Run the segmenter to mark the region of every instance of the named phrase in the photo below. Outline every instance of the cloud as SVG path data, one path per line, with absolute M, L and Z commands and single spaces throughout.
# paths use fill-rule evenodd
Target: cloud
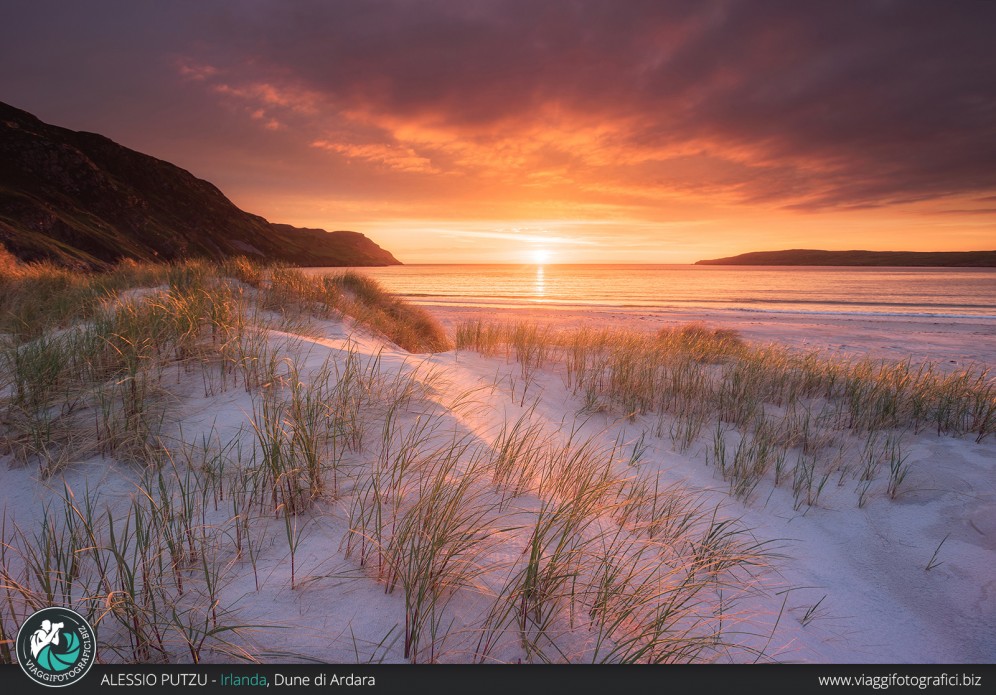
M 219 94 L 252 104 L 256 104 L 271 108 L 277 108 L 305 114 L 313 115 L 318 112 L 318 105 L 321 101 L 321 96 L 315 92 L 285 85 L 280 85 L 263 82 L 248 82 L 241 85 L 233 85 L 226 83 L 221 83 L 213 85 L 213 91 Z
M 463 238 L 490 239 L 556 246 L 599 246 L 603 244 L 599 241 L 581 237 L 577 235 L 569 236 L 563 236 L 552 234 L 546 230 L 533 230 L 528 229 L 515 229 L 486 231 L 458 230 L 448 233 L 452 236 Z
M 17 0 L 0 31 L 0 77 L 7 99 L 52 122 L 105 133 L 123 143 L 179 163 L 216 182 L 246 205 L 307 199 L 260 213 L 305 215 L 306 205 L 331 206 L 328 213 L 407 208 L 419 217 L 497 221 L 595 217 L 655 223 L 697 216 L 726 219 L 766 210 L 796 221 L 825 213 L 880 209 L 988 209 L 996 198 L 996 55 L 991 49 L 996 4 L 898 0 L 844 0 L 827 4 L 768 0 L 547 0 L 366 0 L 362 2 L 250 0 L 204 3 L 141 3 L 105 0 L 98 8 Z
M 317 140 L 311 143 L 311 147 L 341 154 L 351 159 L 359 159 L 385 165 L 392 169 L 409 172 L 432 173 L 437 171 L 428 158 L 421 156 L 409 147 L 385 144 L 351 144 L 332 142 L 325 140 Z
M 385 134 L 383 142 L 335 145 L 341 153 L 422 173 L 457 171 L 484 176 L 525 171 L 534 179 L 570 184 L 631 185 L 720 196 L 730 202 L 783 205 L 805 210 L 892 205 L 996 189 L 996 58 L 990 48 L 996 5 L 981 3 L 950 8 L 938 3 L 909 1 L 811 4 L 753 1 L 697 2 L 386 2 L 363 3 L 261 3 L 218 30 L 218 42 L 230 53 L 226 73 L 241 64 L 287 77 L 336 116 Z M 280 86 L 254 86 L 243 96 L 290 108 Z
M 209 65 L 201 64 L 182 58 L 177 61 L 177 71 L 183 78 L 201 82 L 213 78 L 218 75 L 219 71 L 216 67 Z

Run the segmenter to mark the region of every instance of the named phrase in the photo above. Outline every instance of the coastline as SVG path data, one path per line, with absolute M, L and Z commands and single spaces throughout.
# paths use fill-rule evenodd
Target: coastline
M 461 322 L 474 320 L 539 323 L 557 330 L 587 326 L 652 332 L 693 322 L 701 322 L 714 327 L 733 329 L 748 341 L 782 344 L 794 349 L 824 351 L 841 357 L 936 362 L 943 368 L 958 369 L 996 366 L 996 318 L 962 317 L 780 313 L 768 311 L 741 311 L 730 309 L 671 309 L 586 306 L 475 306 L 425 297 L 414 297 L 407 300 L 426 309 L 451 333 Z
M 124 519 L 149 519 L 143 557 L 120 554 L 125 574 L 146 572 L 156 599 L 140 616 L 164 637 L 163 652 L 182 661 L 185 644 L 175 641 L 176 615 L 157 608 L 183 602 L 197 616 L 219 615 L 219 625 L 260 625 L 256 635 L 233 632 L 202 643 L 204 661 L 224 661 L 238 648 L 265 661 L 414 662 L 629 661 L 629 652 L 599 652 L 601 642 L 658 649 L 662 662 L 987 663 L 993 653 L 992 567 L 996 556 L 996 445 L 992 379 L 977 368 L 993 362 L 993 322 L 985 319 L 922 320 L 762 314 L 727 311 L 630 311 L 604 307 L 472 307 L 417 300 L 442 326 L 358 275 L 319 283 L 292 269 L 265 276 L 248 263 L 215 268 L 192 264 L 178 269 L 122 269 L 116 299 L 97 307 L 98 321 L 72 317 L 70 329 L 42 311 L 34 333 L 18 337 L 5 354 L 16 379 L 2 395 L 11 448 L 0 455 L 7 599 L 20 622 L 60 558 L 40 557 L 32 533 L 49 518 L 84 519 L 95 532 L 67 601 L 98 618 L 97 603 L 133 591 L 105 574 L 101 548 L 113 546 Z M 675 331 L 657 341 L 580 342 L 568 350 L 545 350 L 542 331 L 455 332 L 460 322 L 473 320 L 657 331 L 694 322 L 738 331 L 744 339 L 855 357 L 933 359 L 933 372 L 793 359 L 782 350 L 727 351 L 722 335 Z M 102 624 L 101 648 L 117 660 L 144 663 L 149 657 L 130 640 L 132 623 Z M 155 515 L 186 500 L 183 514 L 203 565 L 172 555 L 173 528 Z M 26 309 L 50 307 L 38 291 L 28 268 L 9 294 Z M 50 547 L 70 548 L 72 528 L 56 523 Z M 424 544 L 425 509 L 438 518 L 436 542 Z M 656 632 L 661 611 L 683 605 L 677 621 Z M 88 405 L 62 408 L 66 394 L 90 395 Z M 534 575 L 551 582 L 551 592 L 532 592 Z M 412 604 L 430 612 L 435 624 L 417 622 Z M 155 335 L 156 351 L 127 352 Z M 446 563 L 445 585 L 437 582 L 433 562 Z M 93 369 L 68 368 L 79 354 Z M 954 372 L 975 365 L 971 380 Z M 604 593 L 606 576 L 621 577 Z

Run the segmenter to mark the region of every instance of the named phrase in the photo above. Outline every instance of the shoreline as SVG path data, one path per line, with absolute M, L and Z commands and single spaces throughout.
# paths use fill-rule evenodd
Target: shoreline
M 116 298 L 88 314 L 86 286 L 68 285 L 80 309 L 65 319 L 51 314 L 52 300 L 36 289 L 53 277 L 24 275 L 7 295 L 20 315 L 40 317 L 29 333 L 10 333 L 12 378 L 1 402 L 10 449 L 0 453 L 0 484 L 6 489 L 3 578 L 9 619 L 19 623 L 67 555 L 39 555 L 46 548 L 73 549 L 73 527 L 49 519 L 83 517 L 91 532 L 66 601 L 87 612 L 121 595 L 162 638 L 161 651 L 182 662 L 188 645 L 173 638 L 177 614 L 159 609 L 182 603 L 197 617 L 219 615 L 220 626 L 251 624 L 266 632 L 206 639 L 197 658 L 223 661 L 233 647 L 269 660 L 384 661 L 627 661 L 631 652 L 604 652 L 601 637 L 689 662 L 984 663 L 994 651 L 991 566 L 996 555 L 996 417 L 992 376 L 960 377 L 958 358 L 925 372 L 796 358 L 782 350 L 725 350 L 715 336 L 679 341 L 578 342 L 574 350 L 545 350 L 543 331 L 481 331 L 454 351 L 446 334 L 468 319 L 653 331 L 697 321 L 744 337 L 846 356 L 970 355 L 992 360 L 993 324 L 974 321 L 857 321 L 842 317 L 751 315 L 730 311 L 628 311 L 604 307 L 488 309 L 421 302 L 422 312 L 353 274 L 319 285 L 292 271 L 269 275 L 246 263 L 216 269 L 192 263 L 182 269 L 119 269 Z M 103 629 L 100 648 L 129 663 L 149 659 L 126 622 Z M 149 575 L 154 604 L 115 577 Z M 121 530 L 143 519 L 142 546 L 120 546 Z M 524 643 L 518 618 L 546 615 Z M 126 565 L 109 574 L 102 549 L 113 549 Z M 663 633 L 656 627 L 674 605 L 683 611 Z M 299 617 L 315 604 L 327 606 L 302 627 Z M 425 629 L 410 606 L 438 621 Z M 39 551 L 36 528 L 52 539 Z M 176 551 L 177 532 L 193 550 Z M 532 590 L 539 575 L 550 591 Z
M 652 332 L 693 322 L 701 322 L 714 327 L 737 330 L 746 340 L 763 343 L 779 343 L 794 349 L 822 351 L 848 358 L 866 358 L 924 362 L 936 362 L 952 369 L 996 366 L 996 319 L 965 317 L 954 318 L 899 316 L 868 317 L 851 315 L 787 314 L 772 312 L 746 312 L 728 309 L 635 309 L 592 305 L 561 308 L 538 306 L 504 307 L 478 307 L 441 302 L 435 299 L 405 297 L 408 301 L 428 310 L 451 334 L 461 322 L 474 320 L 541 323 L 556 329 L 567 329 L 585 326 Z

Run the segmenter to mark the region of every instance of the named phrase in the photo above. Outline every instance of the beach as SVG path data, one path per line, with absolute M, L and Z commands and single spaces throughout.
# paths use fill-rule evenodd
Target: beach
M 996 366 L 996 320 L 986 317 L 853 316 L 834 314 L 780 314 L 760 311 L 748 313 L 734 310 L 675 309 L 665 310 L 651 308 L 629 309 L 606 307 L 554 307 L 532 306 L 506 307 L 476 307 L 434 302 L 429 299 L 415 299 L 416 303 L 426 308 L 451 331 L 462 321 L 483 320 L 535 323 L 555 329 L 568 329 L 586 326 L 619 328 L 650 332 L 694 322 L 735 330 L 748 340 L 765 343 L 776 343 L 802 350 L 818 350 L 848 358 L 930 361 L 953 368 Z
M 651 332 L 693 321 L 735 330 L 751 341 L 781 343 L 796 349 L 819 350 L 849 358 L 930 361 L 956 368 L 996 366 L 996 312 L 992 311 L 996 288 L 996 272 L 988 269 L 957 268 L 745 267 L 654 265 L 501 266 L 419 265 L 355 269 L 411 302 L 427 309 L 451 331 L 463 320 L 533 321 L 552 328 L 609 327 Z M 306 272 L 318 275 L 329 271 L 315 268 Z
M 41 451 L 18 438 L 1 464 L 8 586 L 35 587 L 31 562 L 55 562 L 73 520 L 91 514 L 96 543 L 77 537 L 82 575 L 65 587 L 69 601 L 99 621 L 103 657 L 111 661 L 184 660 L 192 652 L 184 634 L 221 624 L 197 649 L 201 660 L 445 662 L 590 661 L 877 663 L 990 663 L 995 653 L 996 437 L 967 410 L 915 404 L 947 392 L 964 367 L 993 365 L 993 326 L 984 319 L 828 318 L 694 311 L 445 307 L 418 300 L 458 344 L 442 351 L 406 350 L 342 310 L 365 316 L 361 306 L 297 303 L 310 286 L 288 271 L 282 288 L 234 283 L 194 285 L 247 320 L 226 344 L 207 321 L 181 361 L 142 356 L 155 389 L 144 403 L 161 427 L 139 447 L 106 436 L 100 411 L 52 416 L 51 429 L 70 433 Z M 105 572 L 90 547 L 114 547 L 110 529 L 160 518 L 174 521 L 148 526 L 149 547 L 127 539 L 116 570 Z M 139 312 L 187 297 L 182 284 L 125 292 L 107 312 Z M 631 338 L 585 345 L 581 364 L 567 341 L 544 343 L 547 326 L 563 337 L 580 328 L 632 329 Z M 805 384 L 837 370 L 869 396 L 823 396 L 838 387 Z M 922 384 L 896 411 L 873 394 L 888 382 L 902 400 L 908 380 Z M 170 529 L 182 519 L 194 553 L 173 555 Z M 896 371 L 887 360 L 935 361 L 934 372 Z M 46 561 L 31 540 L 41 527 L 58 539 Z M 103 448 L 73 446 L 96 418 Z M 461 327 L 476 319 L 498 332 L 471 338 Z M 756 385 L 730 401 L 722 394 L 742 381 Z M 111 585 L 109 613 L 87 598 L 106 593 Z M 185 607 L 180 616 L 159 612 L 162 600 Z M 137 586 L 120 585 L 128 568 L 141 578 Z M 989 376 L 957 388 L 982 389 Z M 23 593 L 10 595 L 26 611 Z M 688 322 L 706 327 L 682 333 Z
M 0 672 L 41 685 L 159 686 L 278 687 L 286 693 L 355 685 L 399 692 L 799 691 L 820 687 L 992 687 L 996 674 L 996 247 L 996 2 L 621 2 L 220 0 L 212 2 L 7 3 L 0 32 L 0 534 Z

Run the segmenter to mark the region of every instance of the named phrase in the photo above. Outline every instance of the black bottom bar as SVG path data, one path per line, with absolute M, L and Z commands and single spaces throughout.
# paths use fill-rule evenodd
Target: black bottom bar
M 379 695 L 465 693 L 469 695 L 581 694 L 594 693 L 732 693 L 757 690 L 765 695 L 818 692 L 950 692 L 975 693 L 992 692 L 996 679 L 996 664 L 966 665 L 780 665 L 600 666 L 566 665 L 562 666 L 386 665 L 365 666 L 315 665 L 206 666 L 96 665 L 83 680 L 64 689 L 73 694 L 137 692 L 189 692 L 201 695 L 244 693 L 375 693 Z M 28 679 L 15 664 L 0 666 L 0 681 L 5 692 L 20 693 L 55 692 Z

